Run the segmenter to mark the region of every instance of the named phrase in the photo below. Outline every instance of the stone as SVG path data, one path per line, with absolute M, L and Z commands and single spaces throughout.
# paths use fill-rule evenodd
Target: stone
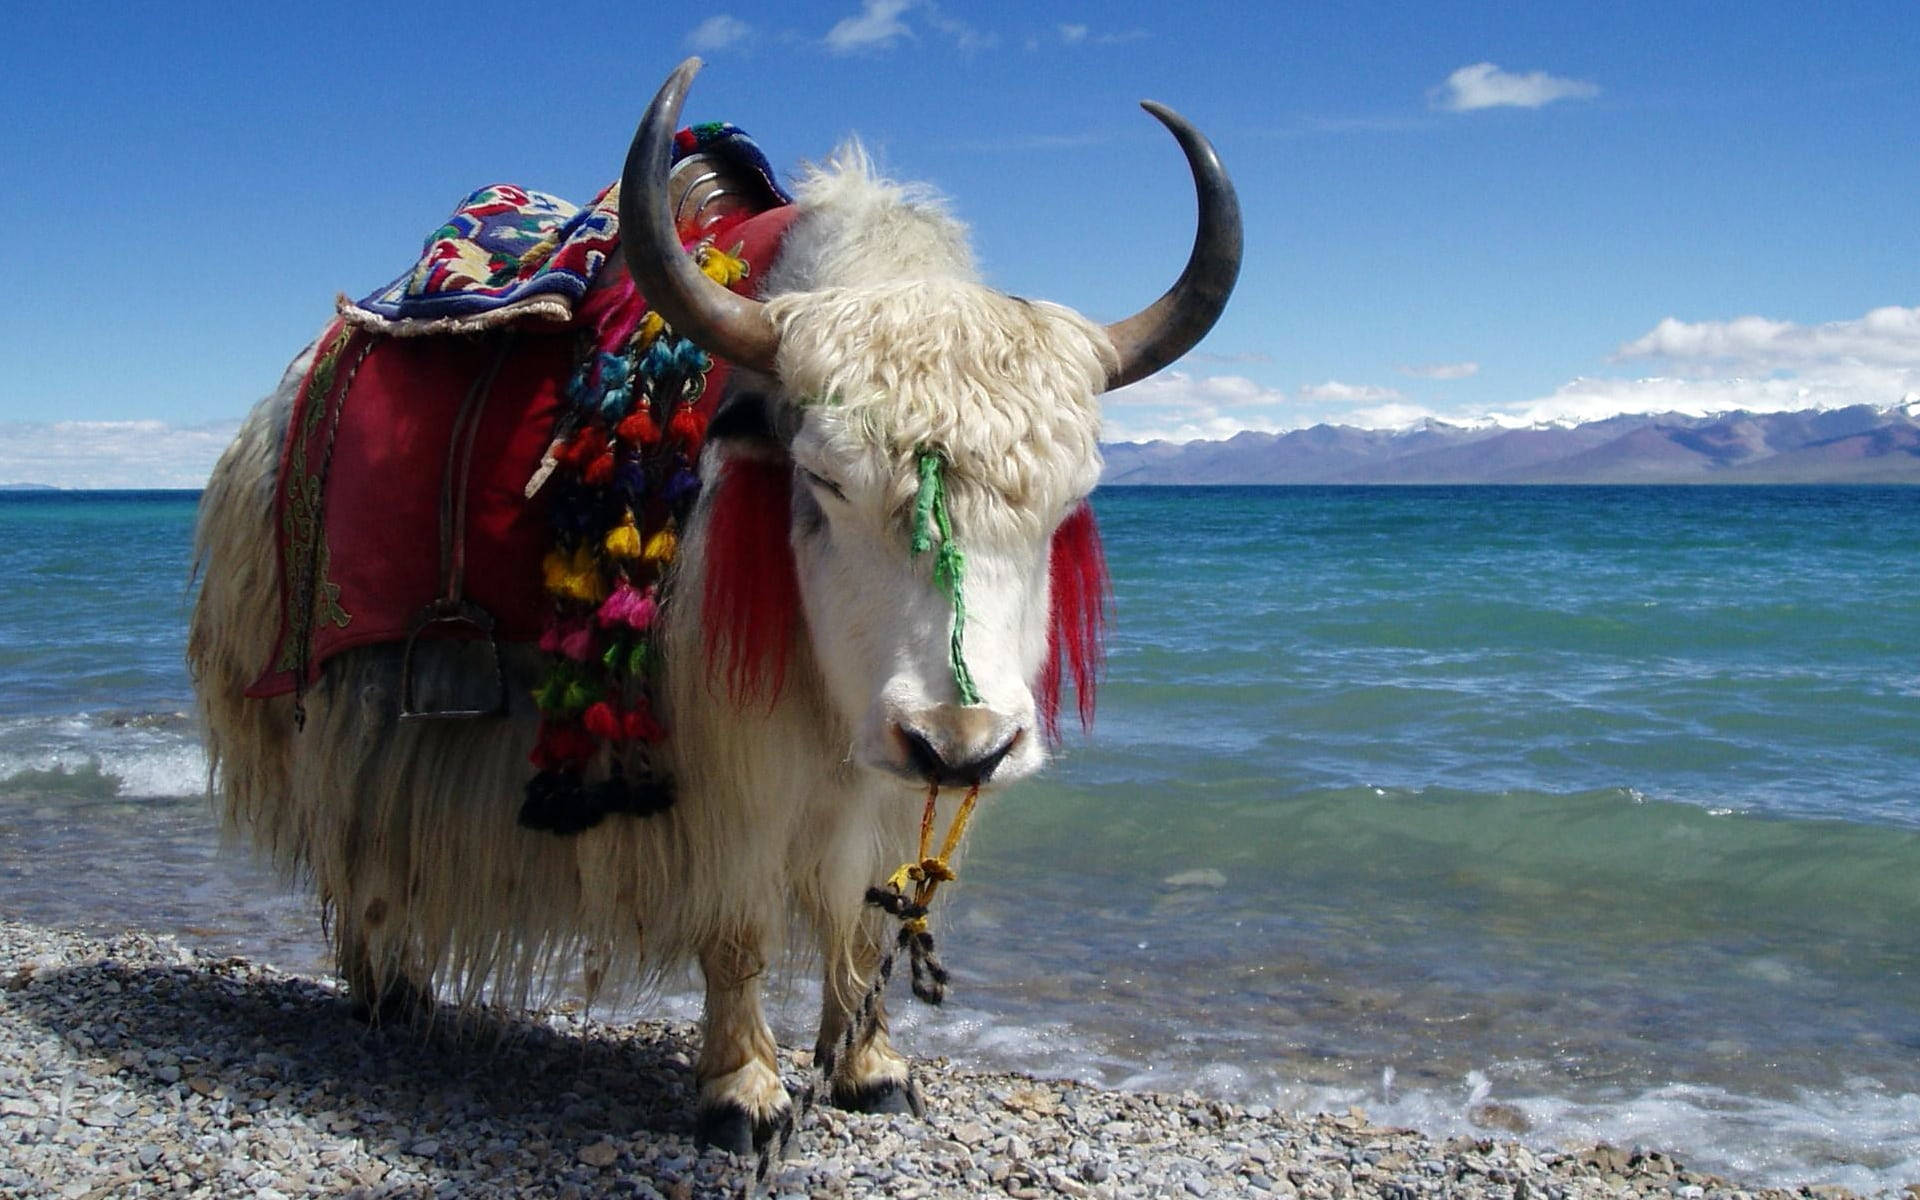
M 957 1141 L 971 1147 L 977 1147 L 986 1143 L 993 1135 L 985 1125 L 970 1121 L 957 1124 L 949 1128 L 949 1133 Z
M 612 1165 L 619 1158 L 619 1149 L 610 1142 L 603 1141 L 583 1147 L 579 1150 L 577 1156 L 580 1162 L 596 1168 L 604 1168 Z

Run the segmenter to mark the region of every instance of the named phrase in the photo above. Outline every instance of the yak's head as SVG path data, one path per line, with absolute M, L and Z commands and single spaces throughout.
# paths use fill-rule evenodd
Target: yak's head
M 619 216 L 629 271 L 648 302 L 680 333 L 743 369 L 710 425 L 703 498 L 692 529 L 710 670 L 737 704 L 768 703 L 783 686 L 790 649 L 809 645 L 816 675 L 860 765 L 918 783 L 1006 783 L 1039 769 L 1055 731 L 1063 670 L 1073 675 L 1082 721 L 1090 720 L 1106 584 L 1088 497 L 1098 478 L 1099 393 L 1157 372 L 1197 342 L 1219 316 L 1239 270 L 1240 224 L 1234 192 L 1206 139 L 1170 110 L 1147 105 L 1182 144 L 1200 193 L 1200 229 L 1186 270 L 1160 301 L 1126 321 L 1103 327 L 1059 306 L 1011 297 L 978 283 L 961 229 L 921 192 L 874 179 L 856 148 L 802 182 L 796 219 L 756 302 L 712 283 L 682 251 L 666 189 L 672 136 L 698 60 L 688 60 L 665 84 L 643 120 L 626 163 Z

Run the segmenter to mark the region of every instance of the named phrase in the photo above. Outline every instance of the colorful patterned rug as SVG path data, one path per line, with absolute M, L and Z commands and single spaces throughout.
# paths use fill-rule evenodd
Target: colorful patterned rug
M 496 183 L 472 192 L 426 240 L 419 262 L 384 287 L 358 301 L 340 300 L 339 313 L 357 327 L 395 336 L 467 333 L 533 321 L 567 324 L 618 245 L 618 184 L 603 189 L 585 209 L 547 193 Z M 694 151 L 715 156 L 766 186 L 765 208 L 792 203 L 757 144 L 729 123 L 690 126 L 676 139 L 676 159 Z

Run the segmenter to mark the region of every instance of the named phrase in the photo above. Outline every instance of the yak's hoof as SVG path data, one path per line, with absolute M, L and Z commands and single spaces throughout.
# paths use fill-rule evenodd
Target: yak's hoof
M 836 1083 L 832 1091 L 832 1103 L 843 1110 L 872 1114 L 910 1114 L 917 1118 L 925 1118 L 924 1106 L 918 1090 L 910 1080 L 881 1079 L 877 1081 L 850 1087 Z
M 724 1103 L 719 1105 L 700 1109 L 696 1117 L 695 1142 L 701 1148 L 714 1147 L 743 1157 L 753 1155 L 767 1143 L 781 1119 L 780 1114 L 768 1119 L 755 1119 L 740 1105 Z
M 361 989 L 353 989 L 350 1012 L 354 1019 L 372 1027 L 409 1025 L 426 1017 L 432 1009 L 431 993 L 402 978 L 381 988 L 374 999 L 369 1000 Z

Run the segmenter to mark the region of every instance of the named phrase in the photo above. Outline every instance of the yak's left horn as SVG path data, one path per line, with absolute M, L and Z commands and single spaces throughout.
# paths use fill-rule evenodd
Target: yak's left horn
M 1149 100 L 1141 106 L 1168 128 L 1180 144 L 1192 173 L 1198 197 L 1198 229 L 1189 261 L 1174 285 L 1157 302 L 1131 317 L 1105 328 L 1119 354 L 1120 366 L 1106 384 L 1112 390 L 1146 377 L 1172 363 L 1201 340 L 1217 321 L 1237 280 L 1242 256 L 1242 225 L 1236 192 L 1209 140 L 1175 111 Z
M 706 277 L 682 249 L 667 198 L 673 136 L 690 83 L 702 64 L 699 58 L 688 58 L 675 69 L 654 98 L 638 127 L 623 169 L 619 207 L 620 234 L 627 268 L 645 301 L 679 334 L 717 356 L 740 365 L 771 374 L 778 347 L 778 333 L 757 301 L 736 294 Z

